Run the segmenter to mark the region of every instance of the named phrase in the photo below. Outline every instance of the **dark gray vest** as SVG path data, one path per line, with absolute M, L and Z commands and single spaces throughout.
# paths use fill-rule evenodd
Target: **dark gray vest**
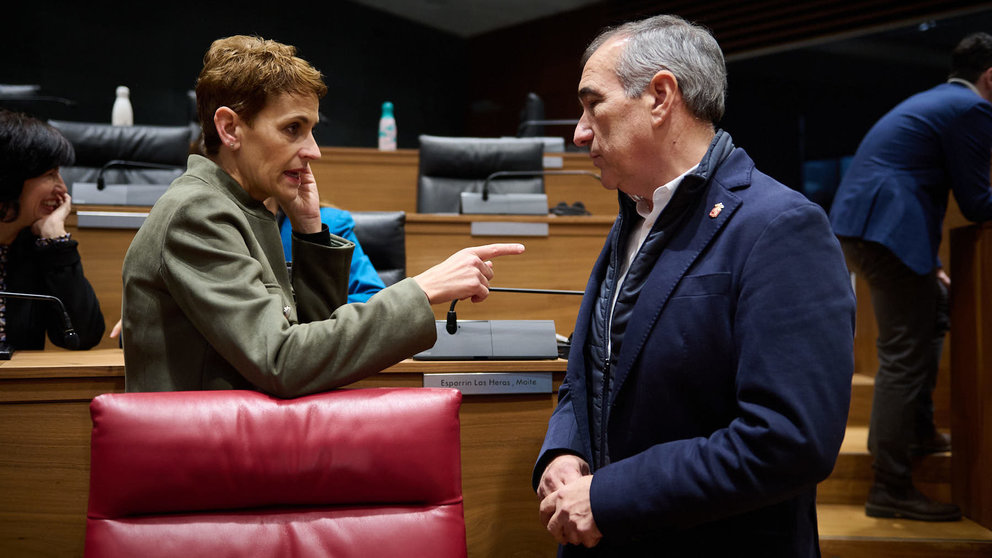
M 599 290 L 592 313 L 588 340 L 583 353 L 589 373 L 587 377 L 588 409 L 593 452 L 594 470 L 610 463 L 607 434 L 613 388 L 614 368 L 621 349 L 628 321 L 644 284 L 662 251 L 669 241 L 682 227 L 688 212 L 709 185 L 710 178 L 734 148 L 730 135 L 722 130 L 717 132 L 697 169 L 684 177 L 671 200 L 659 216 L 634 258 L 621 285 L 611 317 L 610 305 L 619 280 L 620 263 L 633 230 L 641 222 L 634 201 L 624 194 L 619 194 L 620 210 L 608 254 L 608 266 Z M 607 356 L 607 331 L 610 339 L 610 354 Z

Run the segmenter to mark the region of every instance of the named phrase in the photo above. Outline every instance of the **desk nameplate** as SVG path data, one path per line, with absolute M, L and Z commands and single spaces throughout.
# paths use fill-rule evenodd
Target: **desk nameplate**
M 547 222 L 485 221 L 471 221 L 470 234 L 473 236 L 522 236 L 545 237 L 549 236 L 549 225 Z
M 81 229 L 90 228 L 115 229 L 139 229 L 149 214 L 146 212 L 126 212 L 104 211 L 86 211 L 82 210 L 77 212 L 77 227 Z
M 423 387 L 432 387 L 455 388 L 467 395 L 484 394 L 552 394 L 552 372 L 540 372 L 522 373 L 514 372 L 512 373 L 462 373 L 424 374 Z

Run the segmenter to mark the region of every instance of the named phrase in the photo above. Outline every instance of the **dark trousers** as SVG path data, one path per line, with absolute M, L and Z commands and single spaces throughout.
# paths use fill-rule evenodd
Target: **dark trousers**
M 870 288 L 871 300 L 878 327 L 877 349 L 879 368 L 876 374 L 868 440 L 868 446 L 874 458 L 873 467 L 877 481 L 893 485 L 907 485 L 911 483 L 911 462 L 910 443 L 929 439 L 934 433 L 932 393 L 935 386 L 944 337 L 949 327 L 947 290 L 937 279 L 935 270 L 922 276 L 913 272 L 889 250 L 880 244 L 842 237 L 841 242 L 849 269 L 865 278 Z

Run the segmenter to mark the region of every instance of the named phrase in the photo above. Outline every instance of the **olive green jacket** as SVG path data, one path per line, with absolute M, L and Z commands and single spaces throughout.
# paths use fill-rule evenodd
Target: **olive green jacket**
M 190 155 L 187 172 L 175 180 L 153 208 L 127 251 L 123 267 L 123 339 L 127 392 L 220 389 L 256 389 L 281 397 L 293 397 L 342 386 L 374 373 L 433 345 L 436 337 L 435 320 L 426 295 L 412 279 L 406 279 L 378 293 L 365 304 L 346 304 L 349 269 L 353 243 L 331 234 L 329 246 L 293 237 L 293 279 L 288 273 L 275 217 L 215 163 L 201 156 Z

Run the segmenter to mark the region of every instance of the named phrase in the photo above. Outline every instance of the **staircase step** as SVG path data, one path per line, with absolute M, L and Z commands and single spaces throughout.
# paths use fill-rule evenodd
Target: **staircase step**
M 818 484 L 817 501 L 822 504 L 839 504 L 864 505 L 873 477 L 871 465 L 873 459 L 867 449 L 867 440 L 868 428 L 864 426 L 848 426 L 835 467 L 829 478 Z M 913 480 L 918 489 L 931 498 L 942 501 L 951 501 L 951 452 L 919 457 L 914 463 Z
M 852 395 L 847 424 L 851 426 L 865 426 L 869 425 L 871 407 L 873 398 L 874 380 L 872 376 L 861 374 L 854 374 L 852 381 Z
M 824 558 L 921 558 L 926 557 L 955 558 L 992 557 L 992 532 L 967 518 L 953 522 L 925 522 L 909 520 L 872 518 L 865 515 L 863 505 L 818 504 L 817 509 L 821 552 Z

